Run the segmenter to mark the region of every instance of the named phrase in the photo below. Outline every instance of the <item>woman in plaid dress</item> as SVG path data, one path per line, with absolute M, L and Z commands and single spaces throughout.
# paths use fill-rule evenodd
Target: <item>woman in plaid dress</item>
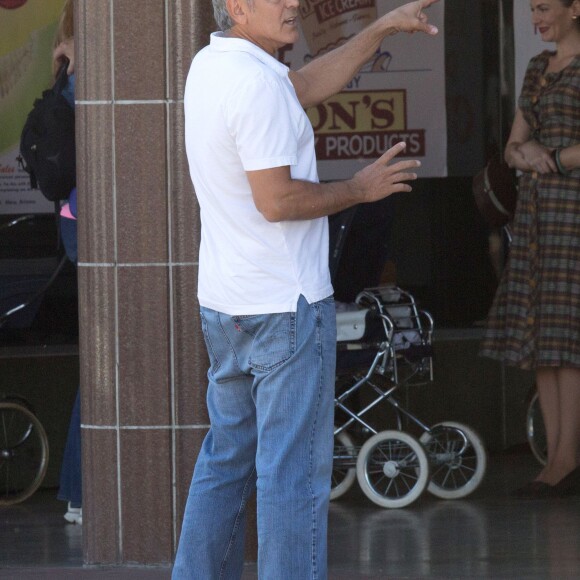
M 508 261 L 489 315 L 481 354 L 536 372 L 536 381 L 548 442 L 548 462 L 536 479 L 516 491 L 516 495 L 526 497 L 561 496 L 580 492 L 580 69 L 580 0 L 531 0 L 532 21 L 544 41 L 555 42 L 556 52 L 545 51 L 530 60 L 505 154 L 507 164 L 521 171 L 518 203 L 513 225 L 513 240 Z

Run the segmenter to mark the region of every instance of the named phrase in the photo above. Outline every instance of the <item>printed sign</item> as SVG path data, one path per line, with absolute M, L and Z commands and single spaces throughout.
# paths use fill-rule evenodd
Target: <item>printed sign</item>
M 437 36 L 401 33 L 385 38 L 376 53 L 343 91 L 317 106 L 306 110 L 315 131 L 319 174 L 320 180 L 347 179 L 363 166 L 378 158 L 391 146 L 402 140 L 407 143 L 407 150 L 401 155 L 421 160 L 420 177 L 442 177 L 447 175 L 447 136 L 445 92 L 444 25 L 444 1 L 428 8 L 429 20 L 440 28 Z M 342 44 L 380 16 L 401 5 L 400 0 L 302 0 L 299 11 L 302 31 L 300 41 L 279 51 L 279 59 L 293 69 L 298 69 L 312 59 Z
M 308 46 L 310 58 L 318 56 L 340 45 L 377 18 L 376 0 L 303 0 L 299 9 L 301 24 L 305 39 Z
M 425 144 L 425 130 L 408 130 L 407 125 L 407 97 L 405 89 L 387 91 L 357 91 L 343 92 L 321 104 L 307 111 L 316 135 L 316 152 L 318 161 L 338 161 L 352 158 L 363 159 L 376 159 L 387 149 L 404 140 L 407 144 L 406 154 L 415 157 L 424 157 L 426 149 Z

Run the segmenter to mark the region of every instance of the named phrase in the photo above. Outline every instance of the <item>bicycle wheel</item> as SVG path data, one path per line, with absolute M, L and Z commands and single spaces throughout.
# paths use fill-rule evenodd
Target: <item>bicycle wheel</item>
M 369 499 L 379 506 L 389 508 L 400 508 L 408 505 L 415 501 L 425 489 L 429 480 L 429 462 L 424 448 L 413 436 L 400 431 L 391 430 L 380 432 L 368 439 L 360 450 L 357 461 L 357 479 L 362 490 Z
M 344 431 L 343 431 L 334 436 L 333 470 L 332 474 L 330 500 L 336 499 L 348 491 L 356 479 L 356 448 L 350 436 Z
M 42 483 L 47 469 L 49 452 L 47 436 L 41 423 L 29 409 L 18 403 L 2 401 L 0 405 L 0 505 L 7 505 L 22 502 L 33 494 Z
M 452 422 L 443 422 L 432 427 L 430 432 L 425 432 L 420 439 L 427 451 L 431 467 L 431 477 L 427 490 L 436 497 L 447 499 L 462 498 L 472 493 L 480 484 L 485 474 L 487 463 L 487 455 L 482 441 L 479 435 L 470 428 L 460 423 Z
M 528 442 L 533 454 L 540 464 L 546 465 L 547 459 L 547 442 L 544 424 L 539 402 L 539 397 L 537 392 L 535 392 L 528 405 L 526 420 L 526 433 Z

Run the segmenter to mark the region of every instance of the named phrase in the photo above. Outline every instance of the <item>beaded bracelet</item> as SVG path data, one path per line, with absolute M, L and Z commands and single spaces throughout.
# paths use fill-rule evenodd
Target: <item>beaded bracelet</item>
M 568 175 L 569 172 L 565 169 L 561 162 L 560 158 L 561 148 L 558 148 L 553 151 L 553 158 L 558 170 L 559 175 Z

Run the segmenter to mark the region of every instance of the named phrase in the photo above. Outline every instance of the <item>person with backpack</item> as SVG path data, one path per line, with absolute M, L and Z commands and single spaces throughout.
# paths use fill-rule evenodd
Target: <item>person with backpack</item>
M 19 162 L 22 169 L 29 174 L 31 189 L 38 189 L 43 196 L 50 201 L 60 210 L 60 202 L 67 201 L 76 184 L 75 114 L 74 108 L 74 42 L 71 36 L 65 36 L 72 32 L 72 22 L 69 15 L 71 2 L 66 2 L 63 11 L 63 19 L 55 38 L 53 64 L 54 84 L 35 100 L 32 108 L 27 117 L 21 133 Z
M 59 490 L 57 496 L 59 500 L 67 501 L 67 511 L 64 516 L 65 520 L 71 523 L 82 524 L 82 480 L 81 457 L 80 400 L 80 393 L 78 388 L 71 416 L 61 469 Z M 74 111 L 74 100 L 75 76 L 74 71 L 73 0 L 66 0 L 61 15 L 55 39 L 53 55 L 53 72 L 56 77 L 65 65 L 68 81 L 61 93 Z M 77 265 L 77 195 L 75 186 L 61 203 L 59 223 L 61 239 L 65 250 L 68 257 L 73 264 Z

